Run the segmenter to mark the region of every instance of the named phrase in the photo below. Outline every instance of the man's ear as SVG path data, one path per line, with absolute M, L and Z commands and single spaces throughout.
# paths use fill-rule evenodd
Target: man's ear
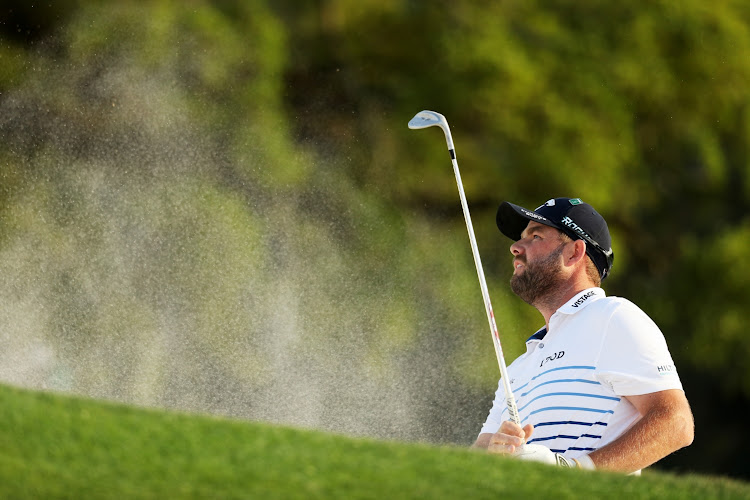
M 586 255 L 586 243 L 580 239 L 576 239 L 571 242 L 570 249 L 566 254 L 566 264 L 571 266 L 576 264 L 581 260 L 585 259 Z

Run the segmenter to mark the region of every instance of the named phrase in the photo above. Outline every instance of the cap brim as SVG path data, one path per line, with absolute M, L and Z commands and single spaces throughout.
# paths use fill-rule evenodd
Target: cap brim
M 522 233 L 527 226 L 529 221 L 534 221 L 559 229 L 557 225 L 545 217 L 517 205 L 507 202 L 503 202 L 498 209 L 496 217 L 496 223 L 500 231 L 506 236 L 515 241 L 520 241 Z

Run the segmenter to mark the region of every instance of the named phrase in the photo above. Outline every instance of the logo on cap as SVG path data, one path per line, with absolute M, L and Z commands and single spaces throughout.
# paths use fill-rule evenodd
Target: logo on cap
M 533 212 L 531 212 L 523 208 L 521 208 L 524 214 L 525 214 L 529 217 L 539 220 L 546 220 L 546 218 L 540 215 Z
M 562 224 L 589 239 L 591 238 L 585 231 L 568 216 L 565 216 L 561 221 Z
M 535 209 L 535 211 L 540 209 L 546 206 L 549 207 L 551 207 L 555 206 L 556 202 L 556 200 L 555 199 L 551 199 L 547 201 L 542 205 L 541 205 Z

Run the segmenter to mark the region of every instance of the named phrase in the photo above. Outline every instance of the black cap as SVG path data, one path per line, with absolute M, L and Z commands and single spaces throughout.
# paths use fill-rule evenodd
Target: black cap
M 496 220 L 498 227 L 503 234 L 515 241 L 521 240 L 521 234 L 531 220 L 556 228 L 574 239 L 582 239 L 587 243 L 586 251 L 598 269 L 602 280 L 608 275 L 612 267 L 614 258 L 611 246 L 611 239 L 606 221 L 592 206 L 577 198 L 551 198 L 544 204 L 532 211 L 508 202 L 502 203 L 498 209 Z

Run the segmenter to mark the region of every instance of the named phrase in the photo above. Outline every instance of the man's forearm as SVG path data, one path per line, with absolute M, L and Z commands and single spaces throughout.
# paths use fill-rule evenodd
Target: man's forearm
M 683 399 L 666 400 L 652 406 L 644 416 L 626 432 L 613 442 L 589 454 L 597 469 L 605 469 L 626 472 L 632 472 L 649 466 L 668 455 L 690 444 L 693 438 L 693 420 L 687 401 Z

